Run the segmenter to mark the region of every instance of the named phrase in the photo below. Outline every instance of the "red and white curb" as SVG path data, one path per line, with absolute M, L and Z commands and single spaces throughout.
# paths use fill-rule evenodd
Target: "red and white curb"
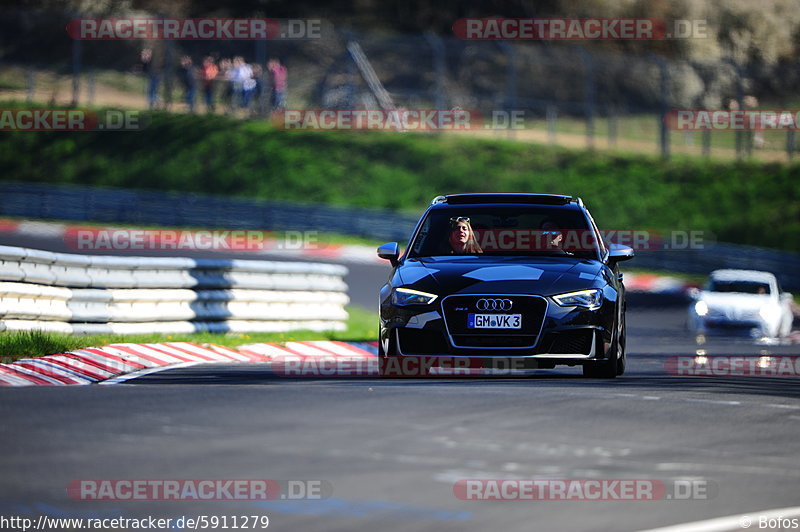
M 650 274 L 624 273 L 624 284 L 627 291 L 632 292 L 640 292 L 656 294 L 679 294 L 684 293 L 690 288 L 696 286 L 674 277 Z
M 19 360 L 6 364 L 0 364 L 0 386 L 63 385 L 109 384 L 122 382 L 149 373 L 167 368 L 184 367 L 197 364 L 226 363 L 246 363 L 269 362 L 288 359 L 339 360 L 343 358 L 354 359 L 371 359 L 377 356 L 377 342 L 305 341 L 299 342 L 250 344 L 234 349 L 213 344 L 200 345 L 186 342 L 152 343 L 148 344 L 125 343 L 81 349 L 61 354 Z

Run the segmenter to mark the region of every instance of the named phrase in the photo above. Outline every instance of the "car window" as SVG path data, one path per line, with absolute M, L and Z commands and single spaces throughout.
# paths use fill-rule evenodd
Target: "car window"
M 736 280 L 712 280 L 709 281 L 706 290 L 716 292 L 729 292 L 753 294 L 770 294 L 770 286 L 768 283 L 752 281 Z
M 598 255 L 598 246 L 595 233 L 580 210 L 543 206 L 514 206 L 486 207 L 465 206 L 442 209 L 433 209 L 428 212 L 412 242 L 410 257 L 417 257 L 449 255 L 459 253 L 493 255 L 557 255 L 596 259 Z M 456 250 L 450 239 L 451 233 L 459 227 L 467 232 L 477 245 L 467 246 L 468 251 Z

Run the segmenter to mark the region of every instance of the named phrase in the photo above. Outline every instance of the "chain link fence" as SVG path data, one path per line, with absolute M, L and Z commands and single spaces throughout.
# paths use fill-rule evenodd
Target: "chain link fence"
M 239 41 L 74 41 L 63 31 L 64 21 L 53 15 L 36 20 L 26 14 L 12 13 L 1 25 L 6 52 L 0 59 L 0 96 L 70 105 L 147 107 L 146 93 L 155 83 L 156 107 L 180 112 L 189 110 L 186 87 L 178 73 L 182 57 L 189 56 L 197 67 L 207 55 L 217 62 L 240 55 L 256 68 L 257 90 L 246 109 L 237 103 L 222 73 L 213 84 L 214 111 L 260 120 L 271 114 L 270 81 L 266 66 L 270 57 L 280 58 L 289 71 L 288 109 L 377 109 L 385 105 L 351 46 L 354 42 L 397 108 L 474 109 L 486 116 L 517 111 L 524 117 L 524 127 L 479 132 L 483 134 L 576 147 L 611 148 L 669 156 L 675 153 L 728 158 L 757 157 L 781 162 L 793 157 L 796 147 L 795 131 L 679 131 L 668 129 L 664 116 L 672 109 L 757 109 L 760 99 L 778 105 L 763 79 L 778 76 L 784 79 L 798 77 L 800 62 L 780 65 L 765 73 L 747 70 L 730 59 L 702 62 L 671 59 L 651 54 L 616 51 L 596 42 L 547 42 L 469 41 L 433 34 L 402 35 L 328 27 L 319 39 Z M 144 74 L 138 61 L 142 48 L 153 49 L 153 74 Z M 205 111 L 198 92 L 194 111 Z M 46 35 L 42 42 L 28 42 L 32 35 Z

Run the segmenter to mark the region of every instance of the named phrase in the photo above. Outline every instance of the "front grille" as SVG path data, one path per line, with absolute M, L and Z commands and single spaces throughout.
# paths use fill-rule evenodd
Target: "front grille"
M 433 330 L 404 328 L 398 328 L 400 349 L 403 354 L 408 354 L 440 355 L 449 353 L 447 342 L 444 336 L 441 332 Z
M 518 348 L 533 347 L 536 343 L 546 313 L 547 303 L 543 297 L 526 295 L 457 295 L 445 297 L 442 304 L 444 318 L 455 347 Z M 494 328 L 486 329 L 468 328 L 469 314 L 521 314 L 521 329 L 506 329 Z M 512 301 L 511 309 L 499 311 L 484 311 L 477 308 L 478 299 L 508 299 Z
M 469 335 L 454 335 L 453 340 L 456 345 L 468 347 L 530 347 L 535 340 L 535 337 L 527 336 L 491 336 Z
M 544 343 L 542 352 L 552 354 L 589 354 L 591 349 L 591 343 L 595 334 L 592 329 L 581 329 L 579 330 L 558 332 L 550 334 Z

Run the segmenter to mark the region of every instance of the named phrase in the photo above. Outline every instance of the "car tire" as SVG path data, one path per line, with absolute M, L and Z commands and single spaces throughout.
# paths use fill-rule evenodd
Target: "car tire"
M 384 347 L 384 340 L 379 337 L 378 346 L 378 373 L 381 378 L 392 378 L 396 376 L 387 373 L 385 368 L 389 367 L 390 359 L 395 359 L 399 356 L 396 353 L 396 345 L 393 339 L 393 331 L 390 329 L 386 350 Z
M 626 364 L 625 350 L 626 338 L 625 313 L 623 312 L 620 318 L 617 319 L 618 324 L 615 330 L 615 336 L 608 359 L 597 362 L 584 364 L 582 367 L 584 377 L 593 378 L 612 379 L 624 373 Z
M 617 349 L 618 353 L 617 360 L 617 376 L 623 375 L 625 371 L 627 358 L 626 353 L 626 341 L 627 337 L 626 324 L 625 311 L 623 310 L 621 321 L 622 321 L 620 329 L 619 338 L 617 344 Z
M 389 334 L 388 349 L 383 349 L 383 342 L 379 339 L 378 352 L 378 371 L 380 377 L 390 379 L 399 378 L 429 377 L 430 373 L 425 366 L 419 363 L 424 359 L 416 359 L 402 356 L 398 353 L 396 339 L 396 332 L 390 331 Z

